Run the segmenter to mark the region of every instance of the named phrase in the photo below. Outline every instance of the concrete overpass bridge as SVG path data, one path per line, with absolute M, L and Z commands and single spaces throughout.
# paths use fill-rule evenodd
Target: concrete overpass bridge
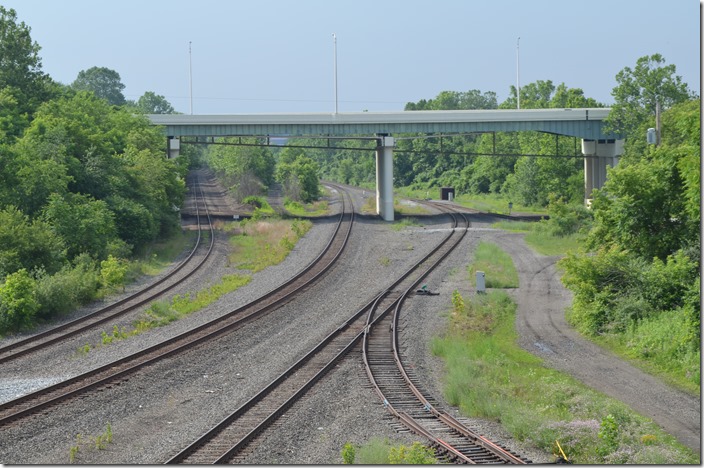
M 623 150 L 623 140 L 616 135 L 604 133 L 603 122 L 611 109 L 605 108 L 583 109 L 546 109 L 384 112 L 210 115 L 156 114 L 147 116 L 153 124 L 164 126 L 167 138 L 170 158 L 178 154 L 181 137 L 305 137 L 316 138 L 356 136 L 366 135 L 377 140 L 376 160 L 377 210 L 384 220 L 393 221 L 393 165 L 394 135 L 409 133 L 443 134 L 531 131 L 582 138 L 582 153 L 585 157 L 585 193 L 588 198 L 593 188 L 600 188 L 606 179 L 606 166 L 615 166 Z

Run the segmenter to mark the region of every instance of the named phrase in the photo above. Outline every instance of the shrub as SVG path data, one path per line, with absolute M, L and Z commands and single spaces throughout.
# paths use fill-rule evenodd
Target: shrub
M 24 268 L 6 276 L 5 282 L 0 288 L 0 332 L 17 331 L 32 326 L 34 323 L 35 316 L 41 306 L 36 297 L 36 291 L 37 287 L 36 282 Z
M 413 442 L 410 448 L 403 445 L 396 447 L 392 447 L 389 452 L 388 463 L 391 464 L 433 464 L 436 462 L 434 449 L 426 447 L 418 442 Z

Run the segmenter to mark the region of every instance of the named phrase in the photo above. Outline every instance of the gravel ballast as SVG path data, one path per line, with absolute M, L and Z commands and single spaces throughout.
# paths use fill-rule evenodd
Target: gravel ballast
M 112 387 L 78 398 L 66 405 L 1 429 L 0 462 L 10 464 L 68 464 L 72 447 L 80 447 L 74 462 L 89 464 L 162 464 L 255 394 L 367 302 L 400 272 L 405 271 L 448 232 L 448 216 L 417 217 L 424 225 L 393 231 L 389 224 L 372 217 L 358 217 L 349 246 L 337 265 L 306 293 L 259 320 L 213 342 L 140 371 Z M 363 444 L 374 437 L 407 444 L 419 438 L 397 430 L 370 387 L 357 348 L 262 437 L 243 463 L 253 464 L 342 464 L 340 451 L 345 443 Z M 97 348 L 84 356 L 75 352 L 87 340 L 99 340 L 99 332 L 89 333 L 48 351 L 0 366 L 0 388 L 15 394 L 27 388 L 71 376 L 157 343 L 244 304 L 279 285 L 317 256 L 334 228 L 333 219 L 318 220 L 283 263 L 255 274 L 249 284 L 190 317 L 114 345 Z M 510 244 L 513 239 L 476 221 L 460 246 L 425 282 L 438 296 L 413 296 L 404 307 L 401 338 L 405 355 L 429 394 L 443 403 L 441 362 L 429 352 L 430 339 L 444 330 L 454 289 L 467 296 L 473 293 L 467 279 L 466 267 L 479 240 L 499 238 Z M 552 455 L 524 447 L 512 440 L 497 423 L 459 417 L 468 426 L 539 464 L 552 461 Z M 218 235 L 217 254 L 185 290 L 198 291 L 218 281 L 222 275 L 236 272 L 227 262 L 227 239 Z M 109 423 L 114 440 L 100 451 L 88 442 L 104 432 Z M 445 405 L 441 408 L 459 418 L 458 410 Z M 551 295 L 558 294 L 559 281 L 551 286 Z M 356 192 L 355 204 L 361 203 L 361 192 Z M 531 314 L 519 305 L 519 314 Z M 528 261 L 525 270 L 537 267 Z M 130 323 L 129 316 L 118 323 Z M 547 304 L 555 297 L 544 297 Z

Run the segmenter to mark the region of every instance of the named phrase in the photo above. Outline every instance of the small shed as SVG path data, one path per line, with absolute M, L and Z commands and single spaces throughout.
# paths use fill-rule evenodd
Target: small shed
M 455 189 L 452 187 L 442 187 L 441 190 L 441 200 L 447 200 L 452 201 L 455 197 Z

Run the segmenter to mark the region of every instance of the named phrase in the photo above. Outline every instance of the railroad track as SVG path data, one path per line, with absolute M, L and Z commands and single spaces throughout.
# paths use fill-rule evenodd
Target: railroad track
M 405 367 L 399 350 L 398 335 L 398 323 L 404 300 L 413 290 L 416 285 L 404 290 L 394 304 L 393 314 L 383 313 L 374 318 L 374 312 L 370 311 L 368 325 L 365 329 L 362 345 L 362 351 L 366 372 L 375 391 L 383 403 L 384 408 L 409 430 L 422 437 L 449 461 L 472 464 L 499 463 L 524 464 L 528 461 L 469 429 L 450 415 L 436 408 L 439 405 L 422 391 L 416 379 Z M 464 221 L 466 226 L 451 248 L 459 243 L 469 227 L 469 221 L 463 213 L 457 213 Z
M 192 194 L 195 199 L 198 227 L 197 238 L 194 246 L 188 256 L 170 272 L 162 278 L 143 289 L 114 303 L 82 317 L 2 347 L 0 347 L 0 364 L 8 362 L 28 354 L 46 349 L 50 345 L 55 344 L 133 311 L 152 301 L 173 289 L 198 271 L 210 256 L 214 245 L 214 231 L 207 208 L 199 209 L 198 198 L 203 196 L 199 183 L 195 181 L 193 185 Z M 204 227 L 210 233 L 206 253 L 200 258 L 195 255 L 203 243 L 202 231 Z M 185 268 L 192 265 L 190 269 Z
M 466 232 L 466 228 L 458 228 L 456 221 L 453 229 L 431 252 L 408 270 L 393 284 L 360 309 L 297 362 L 275 379 L 265 388 L 193 442 L 167 461 L 168 464 L 212 464 L 245 462 L 248 455 L 252 451 L 258 437 L 262 437 L 268 428 L 284 415 L 293 404 L 301 398 L 363 339 L 366 331 L 373 327 L 394 309 L 402 297 L 402 292 L 413 289 L 454 249 Z
M 321 254 L 305 268 L 290 280 L 262 296 L 257 300 L 231 311 L 215 320 L 211 321 L 182 334 L 129 356 L 83 374 L 0 405 L 0 426 L 15 422 L 92 390 L 119 383 L 138 370 L 157 362 L 188 350 L 235 330 L 247 323 L 279 307 L 290 300 L 298 293 L 311 284 L 332 267 L 346 246 L 354 221 L 354 213 L 347 210 L 352 206 L 347 193 L 342 191 L 343 205 L 335 232 Z

